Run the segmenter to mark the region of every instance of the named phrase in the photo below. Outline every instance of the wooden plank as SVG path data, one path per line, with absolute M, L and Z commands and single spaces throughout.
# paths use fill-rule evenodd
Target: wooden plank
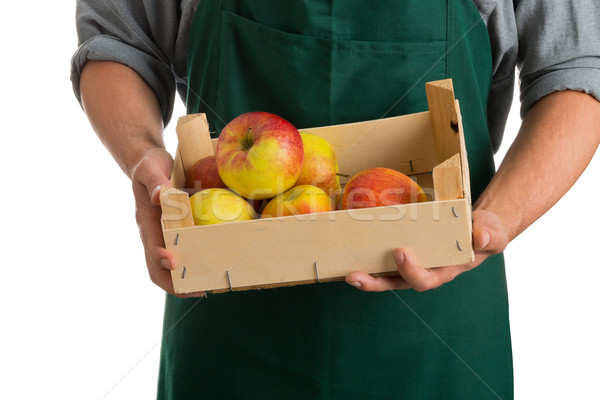
M 171 187 L 163 186 L 160 193 L 160 200 L 162 213 L 161 216 L 161 222 L 165 244 L 169 239 L 174 242 L 165 247 L 170 248 L 178 247 L 178 237 L 173 238 L 166 235 L 169 230 L 194 226 L 193 216 L 188 193 Z M 178 277 L 182 276 L 183 266 L 179 264 L 171 273 L 175 291 L 181 290 L 178 286 Z
M 188 193 L 172 187 L 162 186 L 160 194 L 160 199 L 162 214 L 161 219 L 163 230 L 193 226 L 194 226 L 193 216 Z
M 472 236 L 472 203 L 469 167 L 464 133 L 462 121 L 462 116 L 460 110 L 459 100 L 455 101 L 456 106 L 459 130 L 459 138 L 461 161 L 461 171 L 464 193 L 464 197 L 468 205 L 467 210 L 469 224 L 468 225 L 470 235 Z
M 435 150 L 437 155 L 438 163 L 443 162 L 455 154 L 460 152 L 459 123 L 455 101 L 454 93 L 451 78 L 444 80 L 426 83 L 426 92 L 435 142 Z
M 414 251 L 420 264 L 425 267 L 433 267 L 470 262 L 473 257 L 465 199 L 441 202 L 432 202 L 355 210 L 347 210 L 289 217 L 275 218 L 165 230 L 166 248 L 176 253 L 182 267 L 173 275 L 176 292 L 181 293 L 203 290 L 228 290 L 230 286 L 234 288 L 257 288 L 316 281 L 315 261 L 321 281 L 340 279 L 356 269 L 369 273 L 393 273 L 396 269 L 391 253 L 395 247 L 406 247 Z
M 432 173 L 433 177 L 435 198 L 436 201 L 457 199 L 464 198 L 464 193 L 462 181 L 463 180 L 461 168 L 461 157 L 460 153 L 456 153 L 456 154 L 434 168 Z
M 353 175 L 367 168 L 374 167 L 385 167 L 397 170 L 408 175 L 429 172 L 437 162 L 435 157 L 433 133 L 428 111 L 402 116 L 362 122 L 315 128 L 299 129 L 323 137 L 334 147 L 338 161 L 340 173 Z
M 183 188 L 185 185 L 185 178 L 186 176 L 182 161 L 180 152 L 178 147 L 174 159 L 173 166 L 170 178 L 171 186 L 177 188 Z
M 203 158 L 214 154 L 210 136 L 208 123 L 205 114 L 192 114 L 179 118 L 176 130 L 178 138 L 178 152 L 180 156 L 185 175 L 195 162 Z
M 465 196 L 468 200 L 468 203 L 471 204 L 470 181 L 468 160 L 464 133 L 462 121 L 462 115 L 460 111 L 459 100 L 455 101 L 456 106 L 458 122 L 459 130 L 459 138 L 461 161 L 461 171 L 463 183 L 463 186 L 465 190 Z

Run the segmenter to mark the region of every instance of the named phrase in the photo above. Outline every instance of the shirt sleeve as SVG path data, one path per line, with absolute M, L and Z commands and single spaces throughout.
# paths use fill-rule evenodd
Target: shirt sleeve
M 159 102 L 165 124 L 169 121 L 172 112 L 177 83 L 185 82 L 185 48 L 188 44 L 179 37 L 181 33 L 182 2 L 173 0 L 162 0 L 158 1 L 148 0 L 133 1 L 121 0 L 78 0 L 76 10 L 76 23 L 79 43 L 71 63 L 71 79 L 75 96 L 81 103 L 80 86 L 81 72 L 86 61 L 91 60 L 114 61 L 128 66 L 137 72 L 154 91 Z
M 600 4 L 595 0 L 515 0 L 515 17 L 519 41 L 517 64 L 519 70 L 521 83 L 521 115 L 524 116 L 531 106 L 544 96 L 555 91 L 570 89 L 589 93 L 600 101 Z
M 513 4 L 513 0 L 476 0 L 476 4 L 486 24 L 489 33 L 492 56 L 492 80 L 487 110 L 490 137 L 494 153 L 498 150 L 501 144 L 509 111 L 512 106 L 518 48 L 518 37 Z

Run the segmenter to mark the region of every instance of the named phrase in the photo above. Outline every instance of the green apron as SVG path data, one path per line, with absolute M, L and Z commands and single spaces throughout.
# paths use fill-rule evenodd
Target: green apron
M 342 282 L 210 295 L 203 299 L 181 299 L 168 295 L 166 301 L 158 399 L 512 399 L 512 365 L 505 272 L 501 254 L 438 289 L 420 293 L 410 290 L 366 294 Z M 219 133 L 227 121 L 246 111 L 268 111 L 282 116 L 300 128 L 379 118 L 427 110 L 424 82 L 452 77 L 462 111 L 471 172 L 472 193 L 476 199 L 494 174 L 492 150 L 487 128 L 486 109 L 491 79 L 491 51 L 486 28 L 471 0 L 379 0 L 375 2 L 310 0 L 300 1 L 264 0 L 227 1 L 201 1 L 195 15 L 189 43 L 187 112 L 207 112 L 211 129 Z

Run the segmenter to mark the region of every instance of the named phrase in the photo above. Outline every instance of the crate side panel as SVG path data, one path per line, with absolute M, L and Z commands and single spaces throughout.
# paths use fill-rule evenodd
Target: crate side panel
M 330 126 L 300 129 L 300 131 L 318 135 L 326 139 L 335 149 L 341 173 L 349 177 L 340 176 L 342 187 L 350 177 L 365 169 L 375 167 L 385 167 L 397 170 L 408 175 L 413 175 L 430 173 L 437 163 L 432 125 L 428 112 L 407 115 L 377 120 Z M 212 139 L 211 143 L 214 153 L 216 151 L 218 139 Z
M 347 174 L 351 176 L 365 169 L 373 167 L 386 167 L 395 169 L 408 175 L 431 171 L 436 162 L 433 132 L 428 112 L 423 112 L 409 115 L 355 123 L 322 127 L 300 129 L 300 131 L 313 133 L 326 139 L 335 149 L 341 173 Z
M 319 278 L 324 280 L 342 277 L 355 270 L 371 273 L 392 272 L 396 270 L 391 253 L 395 247 L 406 247 L 414 252 L 422 266 L 431 267 L 464 263 L 473 260 L 465 200 L 444 202 L 433 202 L 369 209 L 340 211 L 302 216 L 268 219 L 209 226 L 167 230 L 164 235 L 167 248 L 175 253 L 181 262 L 173 276 L 176 290 L 181 293 L 202 290 L 213 290 L 244 287 L 276 286 L 284 283 L 316 280 L 315 261 L 317 265 Z

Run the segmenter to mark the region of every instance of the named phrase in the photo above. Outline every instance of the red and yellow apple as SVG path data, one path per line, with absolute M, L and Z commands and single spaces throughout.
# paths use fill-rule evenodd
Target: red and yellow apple
M 307 132 L 300 132 L 304 147 L 304 161 L 301 173 L 295 185 L 312 185 L 320 188 L 330 195 L 333 200 L 342 193 L 339 178 L 337 174 L 339 171 L 335 150 L 328 141 L 321 137 Z
M 190 194 L 193 194 L 203 189 L 214 188 L 228 188 L 223 182 L 218 172 L 215 155 L 205 157 L 197 161 L 189 170 L 186 179 L 185 188 L 190 189 Z
M 245 198 L 258 200 L 271 198 L 291 188 L 296 182 L 302 170 L 304 155 L 302 139 L 296 128 L 288 121 L 276 115 L 265 112 L 248 112 L 235 118 L 224 127 L 218 139 L 216 151 L 216 161 L 219 174 L 225 185 Z
M 250 220 L 257 217 L 255 210 L 245 199 L 229 190 L 221 188 L 210 188 L 198 192 L 190 197 L 190 203 L 195 225 L 206 225 L 237 221 Z
M 360 172 L 351 178 L 345 186 L 342 202 L 342 209 L 352 209 L 403 204 L 428 201 L 426 195 L 417 183 L 401 172 L 388 168 L 371 168 Z
M 269 201 L 263 210 L 261 217 L 264 218 L 305 214 L 329 211 L 335 211 L 335 205 L 333 201 L 327 193 L 318 187 L 310 185 L 299 185 L 292 188 Z

